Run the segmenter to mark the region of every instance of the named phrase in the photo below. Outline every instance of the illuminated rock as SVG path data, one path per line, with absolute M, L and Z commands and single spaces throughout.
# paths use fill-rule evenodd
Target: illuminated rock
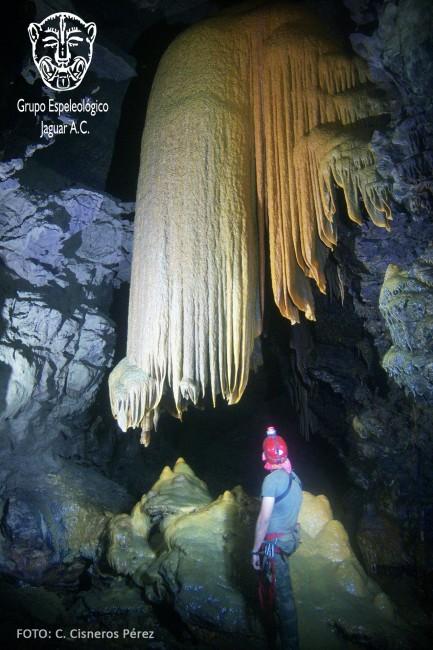
M 368 585 L 368 581 L 362 568 L 353 556 L 351 559 L 340 562 L 336 571 L 336 577 L 337 581 L 348 593 L 358 597 L 365 597 L 369 594 L 367 586 Z
M 428 248 L 423 257 L 415 262 L 411 268 L 404 270 L 393 264 L 388 265 L 380 295 L 379 307 L 388 327 L 393 344 L 383 357 L 382 364 L 387 373 L 402 387 L 420 401 L 429 404 L 433 396 L 433 335 L 432 330 L 433 308 L 432 298 L 433 288 L 433 256 L 432 249 Z
M 172 471 L 168 466 L 164 468 L 158 480 L 141 500 L 143 510 L 151 516 L 158 519 L 170 515 L 187 513 L 210 503 L 211 497 L 205 483 L 198 478 L 182 458 L 178 458 Z
M 163 528 L 164 549 L 155 562 L 136 574 L 139 584 L 145 586 L 146 594 L 150 600 L 156 603 L 174 598 L 174 607 L 187 624 L 214 627 L 220 632 L 243 633 L 248 629 L 248 611 L 245 589 L 249 584 L 250 594 L 253 589 L 253 576 L 249 571 L 247 547 L 250 541 L 248 537 L 249 530 L 245 528 L 239 492 L 226 492 L 211 503 L 187 514 L 171 517 Z M 242 576 L 247 576 L 246 582 L 242 584 Z
M 35 369 L 32 364 L 28 362 L 18 349 L 7 345 L 0 345 L 0 365 L 2 369 L 2 383 L 5 387 L 2 392 L 4 402 L 0 414 L 0 422 L 15 416 L 28 405 L 27 404 L 36 385 L 36 376 Z
M 314 538 L 333 517 L 331 508 L 328 499 L 323 495 L 315 496 L 309 493 L 305 492 L 299 517 L 299 521 L 302 528 L 309 536 Z
M 117 202 L 107 195 L 79 187 L 51 191 L 51 179 L 44 181 L 44 190 L 32 191 L 31 157 L 44 145 L 29 145 L 24 157 L 0 164 L 0 229 L 2 233 L 0 244 L 0 280 L 4 290 L 0 313 L 3 325 L 0 337 L 0 385 L 8 403 L 0 405 L 4 420 L 3 431 L 14 441 L 28 442 L 27 453 L 39 455 L 44 447 L 52 449 L 53 442 L 68 431 L 81 434 L 84 427 L 88 427 L 88 413 L 114 355 L 115 331 L 113 323 L 108 316 L 112 288 L 129 279 L 128 251 L 131 247 L 131 226 L 127 216 L 133 205 Z
M 133 575 L 136 570 L 145 563 L 149 563 L 154 559 L 155 555 L 148 543 L 148 537 L 150 529 L 150 517 L 143 511 L 140 501 L 134 508 L 130 516 L 125 514 L 117 515 L 111 519 L 108 529 L 108 546 L 106 556 L 108 562 L 112 569 L 122 575 Z
M 149 493 L 144 495 L 133 511 L 143 513 L 158 495 L 165 495 L 160 508 L 148 508 L 153 529 L 151 536 L 155 557 L 147 556 L 149 519 L 142 530 L 142 563 L 136 562 L 137 553 L 128 568 L 129 551 L 125 549 L 126 563 L 121 563 L 121 572 L 132 576 L 135 583 L 144 588 L 147 598 L 157 604 L 171 607 L 197 635 L 213 634 L 214 642 L 221 635 L 220 647 L 224 647 L 223 635 L 231 634 L 233 639 L 249 638 L 252 645 L 260 641 L 263 632 L 257 620 L 257 589 L 256 576 L 251 566 L 250 553 L 257 513 L 257 500 L 250 499 L 240 487 L 226 491 L 211 503 L 206 488 L 183 459 L 179 459 L 173 469 L 166 467 Z M 300 515 L 302 544 L 289 561 L 299 619 L 301 646 L 312 650 L 335 649 L 342 650 L 347 647 L 347 640 L 359 634 L 373 646 L 407 648 L 407 630 L 396 618 L 389 600 L 366 574 L 351 549 L 347 535 L 341 523 L 333 519 L 329 502 L 323 495 L 316 497 L 304 491 L 303 507 Z M 186 479 L 180 485 L 181 496 L 175 496 L 179 475 Z M 139 542 L 138 536 L 133 543 L 134 554 Z
M 347 534 L 344 528 L 340 522 L 336 520 L 332 520 L 322 529 L 315 539 L 315 543 L 317 544 L 317 553 L 323 557 L 333 562 L 341 562 L 349 558 L 352 553 L 350 548 Z

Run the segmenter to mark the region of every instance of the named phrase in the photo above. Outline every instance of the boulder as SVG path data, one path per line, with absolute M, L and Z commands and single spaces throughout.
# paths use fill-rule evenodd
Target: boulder
M 146 513 L 154 519 L 162 519 L 170 515 L 184 514 L 193 511 L 202 506 L 208 505 L 211 501 L 211 497 L 205 483 L 198 478 L 182 458 L 178 458 L 172 470 L 167 466 L 163 469 L 159 478 L 146 495 L 141 500 L 142 507 Z
M 164 531 L 164 541 L 166 548 L 149 568 L 137 578 L 145 586 L 146 594 L 151 601 L 156 602 L 175 597 L 175 610 L 187 624 L 216 629 L 220 632 L 239 634 L 248 630 L 247 601 L 238 574 L 245 572 L 247 555 L 243 554 L 246 542 L 241 520 L 242 515 L 235 494 L 227 491 L 215 501 L 192 512 L 171 518 Z
M 126 575 L 132 575 L 143 565 L 147 566 L 154 559 L 155 555 L 149 543 L 150 523 L 150 518 L 143 510 L 141 503 L 139 501 L 135 506 L 130 515 L 122 514 L 114 516 L 109 522 L 106 558 L 110 566 L 117 574 Z
M 299 518 L 299 522 L 303 530 L 311 537 L 316 537 L 320 532 L 333 517 L 331 508 L 328 500 L 323 494 L 316 497 L 309 493 L 304 493 L 302 507 Z
M 114 514 L 124 511 L 131 505 L 131 499 L 124 489 L 92 469 L 65 462 L 61 468 L 47 467 L 41 473 L 30 466 L 24 471 L 16 468 L 14 486 L 9 484 L 4 492 L 1 504 L 0 545 L 0 571 L 8 576 L 20 579 L 35 585 L 74 586 L 87 566 L 98 559 L 101 554 L 104 534 L 107 525 Z
M 141 564 L 137 567 L 137 552 L 129 565 L 121 566 L 121 573 L 131 575 L 136 583 L 144 588 L 146 596 L 151 602 L 171 607 L 189 628 L 202 635 L 207 631 L 218 636 L 218 647 L 231 647 L 221 635 L 229 635 L 232 643 L 263 647 L 263 630 L 258 623 L 256 576 L 250 565 L 250 553 L 258 504 L 238 487 L 210 501 L 206 488 L 183 459 L 179 459 L 173 469 L 164 468 L 160 478 L 135 508 L 129 526 L 138 516 L 145 522 L 141 534 Z M 348 536 L 341 523 L 333 518 L 329 500 L 323 495 L 316 496 L 305 491 L 300 515 L 302 545 L 289 560 L 299 620 L 301 646 L 312 650 L 357 647 L 359 643 L 386 648 L 411 648 L 411 643 L 407 628 L 399 621 L 388 598 L 366 574 L 351 549 Z M 157 530 L 149 528 L 149 520 L 141 518 L 148 508 Z M 164 495 L 160 502 L 160 509 L 156 509 L 157 495 Z M 153 558 L 148 551 L 149 541 L 155 553 Z M 138 536 L 133 543 L 134 550 L 139 543 Z M 114 554 L 112 545 L 107 554 Z

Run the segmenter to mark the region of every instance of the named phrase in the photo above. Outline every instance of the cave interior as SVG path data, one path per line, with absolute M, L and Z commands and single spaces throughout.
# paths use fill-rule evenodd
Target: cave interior
M 320 270 L 327 287 L 308 279 L 315 315 L 301 307 L 295 324 L 277 301 L 272 227 L 262 234 L 261 275 L 261 331 L 247 365 L 247 380 L 234 404 L 208 392 L 181 410 L 165 384 L 156 426 L 146 447 L 137 428 L 121 431 L 111 412 L 107 377 L 126 354 L 133 237 L 142 134 L 147 119 L 158 125 L 159 109 L 147 104 L 157 70 L 166 49 L 207 20 L 234 20 L 240 11 L 253 12 L 273 3 L 235 3 L 228 0 L 19 0 L 9 3 L 2 52 L 0 107 L 1 140 L 0 187 L 1 214 L 0 441 L 0 616 L 9 647 L 89 647 L 86 632 L 100 630 L 106 648 L 144 647 L 134 631 L 153 629 L 156 639 L 145 644 L 155 648 L 267 648 L 256 603 L 254 578 L 246 565 L 263 476 L 261 445 L 267 425 L 274 425 L 287 441 L 291 462 L 305 489 L 305 541 L 292 559 L 302 650 L 349 648 L 427 648 L 433 620 L 433 443 L 431 435 L 433 387 L 433 188 L 432 171 L 433 153 L 433 8 L 429 0 L 314 0 L 280 3 L 288 11 L 306 10 L 336 33 L 347 56 L 360 59 L 372 89 L 369 100 L 359 101 L 361 120 L 375 119 L 367 145 L 393 221 L 380 228 L 370 219 L 365 192 L 359 199 L 360 224 L 349 218 L 347 194 L 335 177 L 331 181 L 335 204 L 333 227 L 339 241 L 328 250 Z M 27 29 L 29 23 L 66 10 L 98 25 L 92 63 L 79 87 L 67 93 L 48 93 L 32 61 Z M 42 136 L 40 124 L 68 124 L 68 116 L 35 110 L 35 105 L 59 99 L 108 102 L 109 110 L 85 117 L 89 134 Z M 150 240 L 139 264 L 152 272 L 159 244 Z M 163 172 L 155 174 L 157 200 L 165 194 Z M 17 635 L 22 627 L 40 630 L 27 640 Z M 186 152 L 173 141 L 173 149 L 181 162 Z M 18 110 L 20 100 L 30 108 Z

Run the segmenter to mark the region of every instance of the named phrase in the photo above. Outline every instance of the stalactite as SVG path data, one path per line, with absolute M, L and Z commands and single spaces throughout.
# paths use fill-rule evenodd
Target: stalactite
M 127 357 L 113 372 L 110 379 L 111 403 L 121 428 L 147 426 L 157 412 L 163 390 L 168 387 L 172 393 L 179 418 L 188 401 L 196 405 L 209 389 L 214 403 L 219 393 L 230 404 L 239 401 L 248 380 L 250 355 L 261 327 L 258 285 L 259 281 L 256 207 L 252 133 L 246 126 L 251 118 L 248 96 L 249 59 L 239 49 L 239 44 L 232 38 L 225 38 L 226 49 L 220 47 L 220 37 L 216 30 L 205 26 L 180 37 L 169 49 L 159 67 L 149 103 L 143 141 L 137 200 L 129 317 Z M 238 88 L 231 87 L 234 78 Z
M 346 130 L 346 140 L 341 136 L 342 126 L 385 111 L 384 102 L 379 93 L 371 89 L 364 65 L 360 60 L 345 53 L 342 44 L 330 36 L 319 20 L 303 9 L 279 7 L 257 11 L 250 17 L 253 89 L 253 113 L 256 123 L 256 161 L 259 192 L 265 198 L 264 212 L 268 215 L 271 271 L 274 296 L 281 313 L 293 323 L 299 322 L 299 311 L 304 311 L 307 318 L 314 319 L 314 305 L 308 277 L 314 279 L 322 293 L 327 289 L 323 271 L 328 249 L 336 244 L 336 234 L 332 219 L 335 212 L 334 189 L 324 192 L 321 171 L 322 155 L 331 157 L 340 155 L 332 145 L 340 149 L 351 146 L 351 137 L 357 137 L 357 132 Z M 371 175 L 353 183 L 369 198 L 367 210 L 377 225 L 386 225 L 377 213 L 384 210 L 389 215 L 383 193 L 371 186 L 376 171 L 373 165 Z M 329 138 L 314 162 L 307 156 L 305 140 L 322 124 L 336 124 L 335 139 Z M 339 177 L 335 179 L 351 199 L 355 193 L 348 190 L 357 161 L 345 173 L 343 166 L 349 159 L 340 157 L 340 163 L 333 166 L 338 167 Z M 353 150 L 360 158 L 367 147 L 364 141 L 362 151 Z M 350 216 L 360 213 L 353 205 Z
M 362 61 L 347 54 L 336 38 L 325 30 L 319 19 L 301 7 L 280 5 L 214 18 L 185 32 L 169 47 L 158 68 L 147 112 L 138 185 L 128 333 L 127 357 L 113 371 L 109 381 L 112 409 L 122 429 L 140 426 L 147 432 L 157 416 L 162 395 L 170 390 L 179 417 L 188 403 L 196 404 L 209 392 L 215 405 L 218 393 L 231 404 L 239 400 L 247 383 L 254 341 L 261 331 L 267 239 L 274 297 L 281 313 L 293 323 L 299 322 L 299 312 L 314 320 L 314 307 L 310 279 L 314 279 L 321 291 L 326 291 L 324 268 L 328 249 L 336 245 L 334 182 L 344 190 L 350 218 L 361 223 L 360 198 L 374 223 L 386 228 L 390 215 L 384 191 L 376 176 L 373 154 L 367 146 L 373 127 L 357 124 L 385 111 L 382 98 L 371 89 Z

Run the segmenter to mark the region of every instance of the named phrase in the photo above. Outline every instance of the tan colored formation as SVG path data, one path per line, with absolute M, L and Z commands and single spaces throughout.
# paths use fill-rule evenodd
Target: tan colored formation
M 336 245 L 334 182 L 343 189 L 350 219 L 361 223 L 360 198 L 374 223 L 386 227 L 390 218 L 385 193 L 376 176 L 374 158 L 368 144 L 375 125 L 369 118 L 385 111 L 380 98 L 372 91 L 361 61 L 345 53 L 343 46 L 322 27 L 320 19 L 297 6 L 263 7 L 210 20 L 185 32 L 169 47 L 159 66 L 148 106 L 138 186 L 129 317 L 127 356 L 110 375 L 111 408 L 121 428 L 142 427 L 144 444 L 157 418 L 163 394 L 179 417 L 189 403 L 197 404 L 209 392 L 214 404 L 219 393 L 231 405 L 240 399 L 247 383 L 255 337 L 261 334 L 266 250 L 268 240 L 273 293 L 281 313 L 293 323 L 299 322 L 299 312 L 314 320 L 314 305 L 309 277 L 314 279 L 322 293 L 326 290 L 324 267 L 328 249 Z
M 222 637 L 233 639 L 231 647 L 266 647 L 265 642 L 251 616 L 255 617 L 249 602 L 257 589 L 256 577 L 251 569 L 249 553 L 259 506 L 258 499 L 251 499 L 239 485 L 212 500 L 205 483 L 199 479 L 184 460 L 179 458 L 173 468 L 165 467 L 157 481 L 135 506 L 130 516 L 125 514 L 114 516 L 109 522 L 104 551 L 105 558 L 115 573 L 130 577 L 134 583 L 145 590 L 146 598 L 156 604 L 170 606 L 185 623 L 194 625 L 195 632 L 213 630 L 213 647 L 227 648 Z M 407 648 L 415 646 L 408 640 L 408 629 L 402 626 L 390 600 L 367 575 L 354 554 L 346 531 L 341 523 L 334 518 L 331 506 L 325 495 L 316 496 L 304 491 L 299 519 L 302 544 L 290 558 L 290 569 L 299 622 L 300 646 L 312 650 L 348 650 L 348 635 L 361 629 L 365 641 L 372 647 Z

